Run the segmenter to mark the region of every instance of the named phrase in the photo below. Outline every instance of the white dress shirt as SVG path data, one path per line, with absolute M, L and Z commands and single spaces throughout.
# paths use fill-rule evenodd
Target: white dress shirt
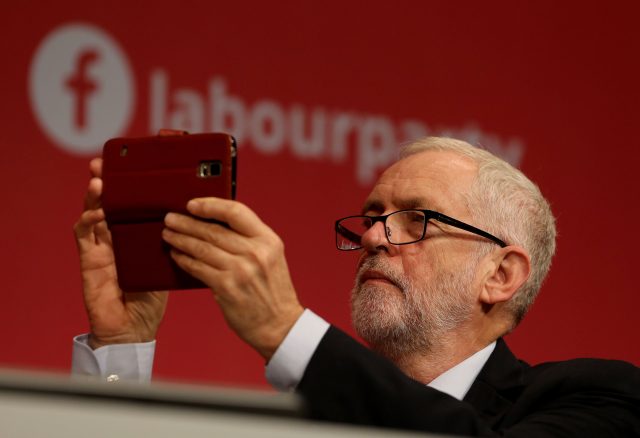
M 88 345 L 88 334 L 74 337 L 72 360 L 72 375 L 77 376 L 84 376 L 104 379 L 111 382 L 122 379 L 132 381 L 147 382 L 151 380 L 153 362 L 155 350 L 155 341 L 143 343 L 115 344 L 101 347 L 94 350 Z
M 87 345 L 88 335 L 74 337 L 72 372 L 76 375 L 83 375 L 99 377 L 111 382 L 123 379 L 144 382 L 150 381 L 155 347 L 155 341 L 145 343 L 109 345 L 93 350 Z M 281 391 L 293 390 L 301 380 L 307 365 L 330 325 L 323 319 L 308 309 L 306 309 L 280 345 L 266 367 L 266 377 L 270 384 Z M 495 341 L 489 345 L 440 375 L 427 385 L 458 399 L 462 400 L 491 354 L 496 345 Z

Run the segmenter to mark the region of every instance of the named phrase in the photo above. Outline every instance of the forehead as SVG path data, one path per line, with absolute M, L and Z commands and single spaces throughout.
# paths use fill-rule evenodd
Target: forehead
M 450 215 L 466 213 L 466 205 L 464 201 L 464 195 L 470 191 L 477 172 L 477 165 L 472 159 L 451 151 L 425 151 L 407 157 L 395 163 L 385 171 L 377 182 L 367 200 L 364 207 L 365 212 L 381 213 L 387 210 L 411 208 L 424 208 L 437 210 Z

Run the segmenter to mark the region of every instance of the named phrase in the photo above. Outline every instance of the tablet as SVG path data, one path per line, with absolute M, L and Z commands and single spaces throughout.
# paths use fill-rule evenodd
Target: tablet
M 207 287 L 177 266 L 170 256 L 170 246 L 163 241 L 161 234 L 164 224 L 164 216 L 170 211 L 187 214 L 186 205 L 190 199 L 201 197 L 235 198 L 237 150 L 236 143 L 232 136 L 220 133 L 160 136 L 137 138 L 115 138 L 106 142 L 103 151 L 103 185 L 102 204 L 112 239 L 119 285 L 124 292 L 132 292 L 202 288 Z

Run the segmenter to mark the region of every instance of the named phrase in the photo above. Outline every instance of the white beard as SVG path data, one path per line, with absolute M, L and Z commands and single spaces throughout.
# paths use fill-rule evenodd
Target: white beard
M 359 270 L 351 296 L 352 321 L 358 335 L 366 341 L 373 350 L 392 360 L 396 359 L 411 353 L 425 353 L 433 349 L 445 333 L 452 330 L 470 318 L 474 304 L 469 295 L 475 267 L 470 263 L 465 263 L 465 268 L 457 272 L 449 272 L 439 268 L 435 269 L 435 278 L 418 285 L 412 284 L 408 278 L 394 271 L 381 256 L 374 256 L 365 260 Z M 361 273 L 373 269 L 383 274 L 399 288 L 401 292 L 390 291 L 386 286 L 374 284 L 361 284 Z

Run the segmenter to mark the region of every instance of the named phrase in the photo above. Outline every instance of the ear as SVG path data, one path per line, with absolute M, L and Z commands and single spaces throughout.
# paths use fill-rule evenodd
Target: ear
M 488 255 L 488 259 L 486 264 L 487 268 L 484 278 L 482 280 L 482 288 L 480 296 L 480 300 L 483 304 L 492 305 L 510 300 L 513 295 L 528 278 L 530 274 L 531 268 L 530 258 L 528 252 L 523 248 L 515 245 L 502 248 Z

